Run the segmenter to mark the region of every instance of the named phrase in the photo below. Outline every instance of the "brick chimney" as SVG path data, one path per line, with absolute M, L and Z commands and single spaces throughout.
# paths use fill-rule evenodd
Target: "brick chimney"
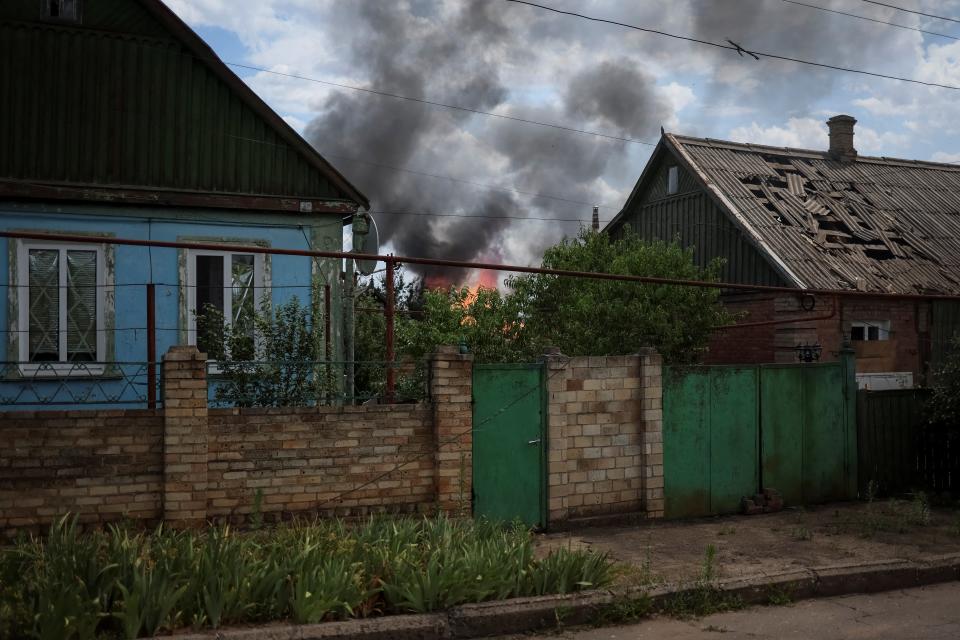
M 829 153 L 833 159 L 843 162 L 853 162 L 857 157 L 857 152 L 854 146 L 854 127 L 856 119 L 848 115 L 838 115 L 828 119 L 830 148 Z
M 593 206 L 592 213 L 592 222 L 591 227 L 593 231 L 599 231 L 600 226 L 599 223 L 599 206 Z

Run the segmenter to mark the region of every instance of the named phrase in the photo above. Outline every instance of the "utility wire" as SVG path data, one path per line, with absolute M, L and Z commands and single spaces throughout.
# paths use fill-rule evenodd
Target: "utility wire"
M 229 65 L 240 68 L 318 83 L 330 86 L 429 105 L 451 109 L 513 121 L 545 127 L 607 139 L 656 147 L 656 143 L 649 142 L 637 139 L 612 135 L 599 132 L 571 127 L 482 110 L 464 106 L 417 98 L 389 92 L 339 83 L 301 75 L 284 73 L 264 68 L 233 62 L 224 62 Z
M 862 2 L 894 9 L 903 12 L 910 13 L 922 16 L 956 23 L 960 23 L 960 19 L 921 12 L 874 0 L 861 0 Z
M 845 16 L 907 30 L 911 30 L 925 34 L 955 40 L 960 40 L 960 38 L 950 35 L 927 30 L 859 15 L 816 5 L 810 4 L 796 0 L 780 0 L 782 2 Z
M 755 58 L 763 57 L 826 69 L 898 81 L 925 86 L 960 91 L 960 86 L 929 82 L 911 78 L 812 61 L 782 55 L 747 49 L 732 42 L 724 44 L 687 36 L 679 35 L 658 30 L 616 21 L 558 9 L 524 0 L 505 0 L 509 2 L 525 5 L 539 9 L 591 21 L 610 24 L 640 31 L 736 52 L 742 56 L 746 54 Z
M 612 209 L 617 208 L 613 206 L 592 203 L 559 196 L 522 190 L 511 187 L 505 187 L 467 180 L 441 174 L 437 174 L 364 160 L 352 157 L 333 154 L 321 153 L 325 157 L 329 157 L 391 170 L 455 182 L 492 190 L 515 193 L 539 198 L 543 198 L 566 202 L 574 204 Z

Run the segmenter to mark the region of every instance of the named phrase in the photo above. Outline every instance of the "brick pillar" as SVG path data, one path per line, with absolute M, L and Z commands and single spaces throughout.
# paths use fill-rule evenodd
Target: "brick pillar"
M 548 462 L 548 523 L 552 524 L 569 519 L 570 503 L 570 496 L 574 494 L 574 487 L 580 476 L 585 480 L 588 474 L 579 472 L 580 451 L 574 449 L 574 438 L 582 435 L 582 427 L 578 425 L 576 413 L 568 416 L 568 404 L 576 402 L 576 388 L 567 387 L 571 372 L 567 367 L 571 359 L 562 354 L 558 348 L 548 348 L 543 357 L 546 369 L 548 400 L 547 430 Z M 575 507 L 582 505 L 582 497 L 576 499 Z
M 642 409 L 643 475 L 643 498 L 647 516 L 651 518 L 662 518 L 664 514 L 664 472 L 663 441 L 662 378 L 662 356 L 653 349 L 649 348 L 640 351 L 642 383 L 643 390 Z
M 434 412 L 434 431 L 437 450 L 435 461 L 436 502 L 439 511 L 469 516 L 472 506 L 472 354 L 459 354 L 457 347 L 444 346 L 439 348 L 432 358 L 430 389 Z
M 206 354 L 200 353 L 195 346 L 174 346 L 163 356 L 162 379 L 162 394 L 164 423 L 163 444 L 164 450 L 163 519 L 174 526 L 197 526 L 205 523 L 207 503 L 207 476 L 208 444 Z

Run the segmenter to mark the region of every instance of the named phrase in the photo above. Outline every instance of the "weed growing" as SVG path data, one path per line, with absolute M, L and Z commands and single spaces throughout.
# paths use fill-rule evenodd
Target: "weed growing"
M 692 584 L 672 598 L 664 608 L 664 612 L 671 616 L 683 619 L 694 617 L 701 617 L 715 613 L 739 609 L 745 605 L 739 596 L 732 596 L 717 588 L 715 563 L 716 547 L 708 544 L 699 574 Z
M 563 593 L 603 586 L 612 580 L 612 565 L 603 554 L 562 549 L 535 560 L 530 532 L 521 527 L 443 518 L 421 519 L 376 518 L 354 527 L 338 521 L 301 522 L 240 534 L 223 525 L 202 532 L 179 532 L 160 528 L 148 534 L 119 526 L 81 534 L 73 517 L 56 522 L 46 538 L 25 538 L 0 552 L 0 637 L 81 640 L 148 637 L 182 628 L 216 629 L 226 625 L 288 620 L 299 623 L 406 612 L 427 612 L 465 603 L 511 597 Z

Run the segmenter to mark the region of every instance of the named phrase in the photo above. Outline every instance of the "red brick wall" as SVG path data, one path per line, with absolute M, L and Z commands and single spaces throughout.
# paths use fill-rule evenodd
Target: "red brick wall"
M 431 405 L 412 405 L 263 409 L 209 409 L 209 429 L 207 477 L 207 516 L 240 519 L 251 513 L 258 489 L 262 496 L 261 511 L 266 519 L 276 519 L 286 512 L 321 512 L 326 514 L 355 515 L 383 511 L 414 511 L 430 509 L 434 500 L 434 446 Z M 402 462 L 420 456 L 394 473 L 356 490 Z
M 0 419 L 0 533 L 10 537 L 17 528 L 35 531 L 44 529 L 58 517 L 69 512 L 80 514 L 81 521 L 89 523 L 113 521 L 122 517 L 152 521 L 161 518 L 161 489 L 163 478 L 162 440 L 163 420 L 161 413 L 145 410 L 105 410 L 101 411 L 64 411 L 4 413 Z
M 926 345 L 929 341 L 929 307 L 927 303 L 864 298 L 839 298 L 835 308 L 831 299 L 818 295 L 815 308 L 809 311 L 802 309 L 800 295 L 764 294 L 736 294 L 724 296 L 724 303 L 731 312 L 738 315 L 737 323 L 797 320 L 780 324 L 721 329 L 714 333 L 704 360 L 705 364 L 748 364 L 797 361 L 796 345 L 819 343 L 822 347 L 822 361 L 835 361 L 853 322 L 858 321 L 872 322 L 890 320 L 890 341 L 879 347 L 890 355 L 881 366 L 886 371 L 911 371 L 917 380 L 923 375 Z M 870 370 L 864 352 L 857 364 L 858 371 Z

